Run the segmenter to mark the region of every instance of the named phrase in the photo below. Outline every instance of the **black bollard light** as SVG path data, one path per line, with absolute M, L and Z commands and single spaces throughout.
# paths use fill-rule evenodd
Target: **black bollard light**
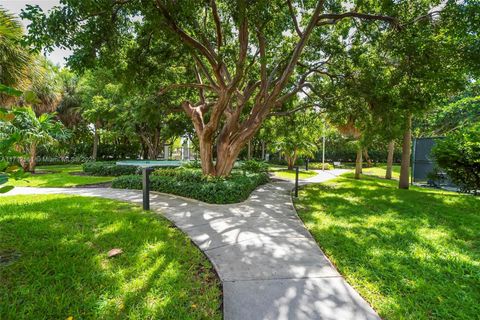
M 143 178 L 142 177 L 143 189 L 143 210 L 150 210 L 150 202 L 149 198 L 150 190 L 150 182 L 149 175 L 152 170 L 152 168 L 143 168 L 142 172 Z
M 294 192 L 296 199 L 298 196 L 298 189 L 299 173 L 299 167 L 297 166 L 294 168 L 296 169 L 295 182 L 295 192 Z
M 309 161 L 309 159 L 306 159 L 305 166 L 305 170 L 308 171 Z

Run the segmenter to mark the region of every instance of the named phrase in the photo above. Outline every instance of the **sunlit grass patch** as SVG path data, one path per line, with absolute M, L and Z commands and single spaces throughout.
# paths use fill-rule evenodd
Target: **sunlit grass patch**
M 112 181 L 114 177 L 103 177 L 82 175 L 82 170 L 81 165 L 51 165 L 47 166 L 38 166 L 35 174 L 26 174 L 25 178 L 21 180 L 9 180 L 7 184 L 15 186 L 44 187 L 69 187 L 83 185 L 103 183 Z
M 347 279 L 384 319 L 475 319 L 480 313 L 480 237 L 480 198 L 443 191 L 413 187 L 409 190 L 398 190 L 397 182 L 365 176 L 356 181 L 350 173 L 327 183 L 307 186 L 301 191 L 296 205 L 300 216 L 327 255 Z
M 281 170 L 277 170 L 273 171 L 275 177 L 286 179 L 294 180 L 296 175 L 296 171 L 294 170 L 280 169 Z M 299 179 L 307 179 L 315 176 L 318 174 L 314 171 L 309 170 L 311 171 L 300 170 L 299 173 Z
M 70 316 L 77 319 L 221 319 L 221 294 L 219 282 L 208 260 L 181 232 L 164 219 L 151 213 L 144 213 L 134 205 L 104 199 L 51 195 L 38 196 L 17 196 L 0 198 L 0 252 L 12 252 L 17 253 L 9 264 L 0 263 L 0 319 L 65 319 Z M 107 253 L 111 248 L 121 248 L 124 253 L 109 259 Z

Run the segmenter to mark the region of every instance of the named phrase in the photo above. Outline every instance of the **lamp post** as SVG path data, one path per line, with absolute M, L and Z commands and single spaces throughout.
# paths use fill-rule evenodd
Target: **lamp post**
M 297 165 L 295 168 L 295 185 L 294 194 L 295 198 L 298 198 L 298 190 L 299 174 L 299 168 Z
M 325 133 L 326 129 L 325 120 L 324 118 L 323 124 L 323 128 L 322 145 L 322 171 L 326 170 L 325 169 Z
M 145 167 L 142 171 L 142 175 L 143 195 L 143 210 L 147 210 L 146 211 L 150 210 L 150 178 L 149 176 L 153 169 L 149 167 Z

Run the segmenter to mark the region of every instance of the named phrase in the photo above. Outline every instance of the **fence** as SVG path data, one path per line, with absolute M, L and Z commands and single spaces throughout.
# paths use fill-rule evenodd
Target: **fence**
M 412 183 L 426 183 L 438 186 L 442 186 L 455 187 L 445 173 L 439 171 L 432 154 L 432 150 L 436 143 L 438 141 L 444 137 L 429 137 L 427 138 L 415 138 L 413 142 L 412 167 Z M 432 180 L 432 176 L 429 174 L 436 171 L 436 181 Z

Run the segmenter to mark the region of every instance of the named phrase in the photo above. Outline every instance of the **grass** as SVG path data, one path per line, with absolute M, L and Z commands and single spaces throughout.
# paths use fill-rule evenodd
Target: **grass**
M 206 258 L 179 230 L 173 227 L 164 219 L 152 213 L 144 213 L 138 208 L 130 204 L 103 199 L 53 195 L 37 196 L 13 196 L 1 198 L 0 207 L 0 256 L 18 257 L 18 261 L 0 262 L 0 319 L 90 319 L 221 319 L 221 294 L 219 282 Z M 107 252 L 113 248 L 121 248 L 125 253 L 113 258 L 107 258 Z
M 294 180 L 296 174 L 295 170 L 280 169 L 278 170 L 274 170 L 272 171 L 277 178 L 281 178 L 285 179 Z M 299 173 L 299 179 L 307 179 L 315 176 L 318 174 L 314 171 L 308 171 L 300 170 Z
M 48 166 L 41 166 L 37 167 L 36 174 L 28 174 L 23 180 L 10 180 L 7 185 L 19 186 L 26 187 L 24 186 L 33 187 L 69 187 L 83 185 L 102 183 L 111 181 L 114 177 L 83 176 L 85 175 L 73 175 L 70 173 L 82 172 L 81 165 L 50 165 Z
M 368 175 L 384 178 L 385 176 L 386 168 L 386 164 L 378 164 L 373 167 L 369 168 L 363 168 L 363 174 Z M 398 180 L 400 175 L 400 165 L 396 164 L 395 163 L 392 167 L 392 178 Z
M 352 174 L 347 174 L 327 183 L 307 186 L 300 193 L 299 199 L 296 203 L 300 216 L 326 254 L 346 278 L 384 319 L 478 319 L 480 311 L 480 198 L 441 191 L 414 187 L 409 190 L 397 190 L 397 182 L 365 176 L 362 180 L 352 179 Z

